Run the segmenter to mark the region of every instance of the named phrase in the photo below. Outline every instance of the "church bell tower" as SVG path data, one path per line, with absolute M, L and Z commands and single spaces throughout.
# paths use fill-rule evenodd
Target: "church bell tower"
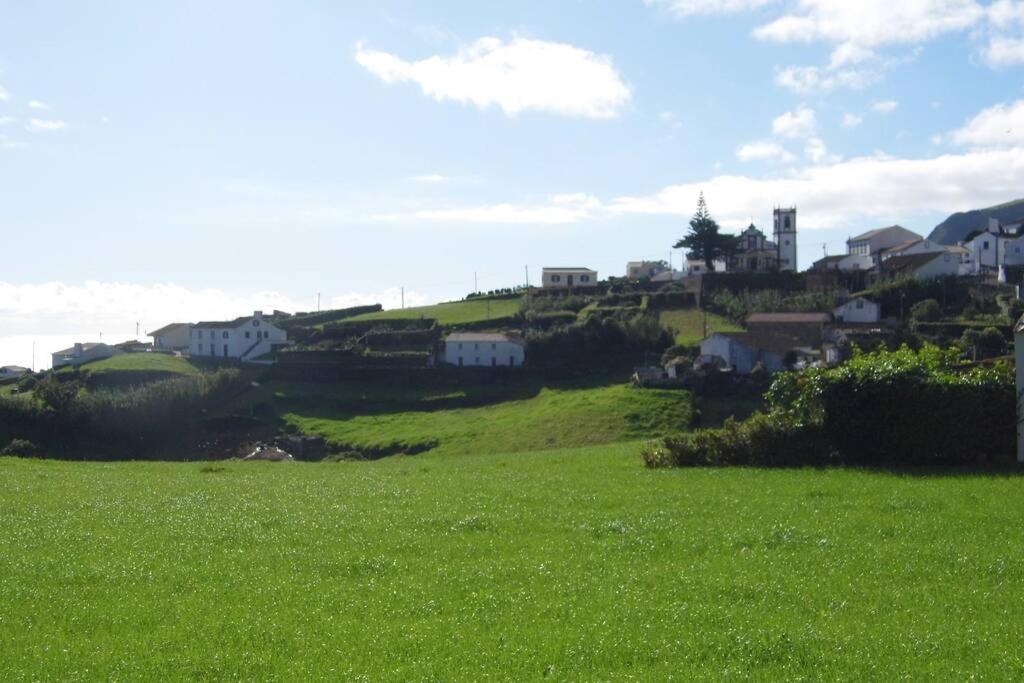
M 773 235 L 777 250 L 779 271 L 797 272 L 796 218 L 797 208 L 774 208 L 774 224 Z

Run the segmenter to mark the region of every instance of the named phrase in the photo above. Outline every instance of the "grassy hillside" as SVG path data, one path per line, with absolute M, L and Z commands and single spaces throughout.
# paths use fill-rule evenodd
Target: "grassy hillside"
M 425 449 L 447 454 L 492 453 L 610 443 L 671 433 L 686 428 L 692 416 L 692 400 L 689 392 L 641 390 L 622 384 L 594 385 L 575 383 L 549 385 L 525 380 L 506 385 L 487 385 L 462 389 L 416 390 L 350 384 L 342 388 L 311 385 L 280 386 L 273 388 L 272 409 L 288 423 L 306 433 L 321 435 L 337 445 L 365 451 L 419 452 Z
M 169 373 L 184 375 L 191 375 L 198 374 L 199 370 L 186 359 L 166 354 L 156 353 L 129 353 L 78 366 L 78 372 L 98 375 L 121 372 L 146 372 Z M 62 367 L 57 372 L 72 372 L 76 369 L 71 367 Z
M 453 325 L 470 323 L 511 316 L 519 311 L 520 299 L 477 299 L 420 307 L 388 310 L 375 313 L 365 314 L 349 318 L 349 321 L 430 318 L 437 319 L 442 325 Z
M 663 311 L 659 317 L 663 328 L 676 330 L 676 344 L 691 345 L 699 344 L 704 337 L 704 312 L 697 308 Z M 726 318 L 716 314 L 707 312 L 707 333 L 720 332 L 735 332 L 742 331 L 742 328 Z
M 381 680 L 668 680 L 717 679 L 913 680 L 1021 679 L 1024 671 L 1018 645 L 1024 635 L 1024 596 L 1019 587 L 1024 535 L 1006 532 L 1024 525 L 1024 479 L 1014 476 L 921 476 L 834 470 L 644 470 L 633 445 L 510 456 L 396 458 L 368 464 L 122 464 L 0 460 L 5 485 L 0 490 L 1 677 L 6 680 L 356 679 Z

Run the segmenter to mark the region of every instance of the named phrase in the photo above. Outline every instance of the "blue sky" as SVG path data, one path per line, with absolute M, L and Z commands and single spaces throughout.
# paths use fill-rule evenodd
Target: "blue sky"
M 667 258 L 703 190 L 722 226 L 768 225 L 773 204 L 798 205 L 802 267 L 824 252 L 839 253 L 848 234 L 897 222 L 924 234 L 951 211 L 979 207 L 1024 196 L 1024 1 L 648 0 L 487 3 L 482 2 L 375 2 L 8 2 L 0 5 L 0 219 L 5 257 L 0 275 L 0 363 L 26 363 L 31 338 L 48 352 L 73 339 L 121 339 L 174 320 L 233 316 L 254 308 L 310 309 L 320 291 L 326 306 L 375 301 L 397 306 L 401 286 L 410 304 L 459 297 L 472 289 L 474 271 L 484 289 L 517 284 L 544 264 L 589 266 L 618 275 L 628 259 Z

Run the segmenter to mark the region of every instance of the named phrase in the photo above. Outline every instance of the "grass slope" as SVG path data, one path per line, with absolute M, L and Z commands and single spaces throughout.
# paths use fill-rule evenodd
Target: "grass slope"
M 660 315 L 660 321 L 663 328 L 675 330 L 676 336 L 676 344 L 691 345 L 699 344 L 704 338 L 704 312 L 697 308 L 662 311 Z M 707 333 L 722 332 L 742 332 L 743 328 L 722 316 L 707 312 Z
M 274 388 L 273 406 L 276 413 L 303 432 L 319 435 L 338 445 L 360 449 L 390 449 L 413 452 L 435 448 L 437 452 L 453 454 L 491 453 L 600 444 L 668 434 L 688 426 L 692 413 L 692 399 L 688 392 L 636 389 L 626 385 L 591 386 L 577 383 L 548 386 L 523 380 L 509 385 L 488 385 L 458 390 L 413 390 L 350 385 L 342 388 L 295 385 Z
M 158 372 L 185 375 L 197 375 L 200 371 L 187 360 L 183 358 L 161 353 L 128 353 L 97 361 L 87 363 L 77 367 L 78 371 L 85 374 L 105 374 L 121 372 Z M 74 372 L 76 368 L 70 367 L 62 367 L 57 372 Z
M 519 311 L 520 299 L 477 299 L 439 304 L 430 306 L 391 310 L 359 315 L 348 319 L 349 321 L 429 318 L 436 319 L 441 325 L 451 325 L 464 324 L 508 317 L 514 315 Z
M 1024 634 L 1024 535 L 1010 532 L 1024 525 L 1024 479 L 1016 476 L 904 476 L 858 471 L 644 470 L 632 445 L 469 459 L 427 456 L 345 464 L 112 464 L 1 460 L 0 524 L 0 677 L 6 679 L 483 680 L 738 679 L 773 680 L 1020 679 L 1024 674 L 1019 645 Z

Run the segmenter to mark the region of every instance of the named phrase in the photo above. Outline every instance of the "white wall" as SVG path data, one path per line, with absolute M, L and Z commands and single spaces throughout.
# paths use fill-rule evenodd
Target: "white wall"
M 466 367 L 521 366 L 525 360 L 525 349 L 521 344 L 510 342 L 462 342 L 450 341 L 445 343 L 445 362 L 452 365 Z
M 850 255 L 838 262 L 838 269 L 842 271 L 847 271 L 870 270 L 873 266 L 873 258 L 869 255 L 856 254 Z
M 88 362 L 108 358 L 123 353 L 122 351 L 106 344 L 100 344 L 88 349 L 83 349 L 79 352 L 74 352 L 71 357 L 65 359 L 57 354 L 52 354 L 52 367 L 71 366 L 79 365 Z
M 191 342 L 191 325 L 182 325 L 172 329 L 168 332 L 154 337 L 154 348 L 162 350 L 185 349 L 189 349 Z
M 834 310 L 833 314 L 836 319 L 848 323 L 869 323 L 878 322 L 880 318 L 880 306 L 876 303 L 862 298 L 858 298 L 847 302 Z
M 919 278 L 925 279 L 958 274 L 960 262 L 955 254 L 945 253 L 918 269 L 915 274 Z
M 263 319 L 253 317 L 246 320 L 235 328 L 207 328 L 193 327 L 191 337 L 190 352 L 192 356 L 241 359 L 245 360 L 255 358 L 271 351 L 272 344 L 287 342 L 287 333 Z
M 577 288 L 596 287 L 598 279 L 596 271 L 563 271 L 551 269 L 544 269 L 542 272 L 542 287 L 546 289 L 568 289 L 570 277 L 572 278 L 572 287 Z M 581 278 L 586 278 L 586 280 L 581 281 Z

